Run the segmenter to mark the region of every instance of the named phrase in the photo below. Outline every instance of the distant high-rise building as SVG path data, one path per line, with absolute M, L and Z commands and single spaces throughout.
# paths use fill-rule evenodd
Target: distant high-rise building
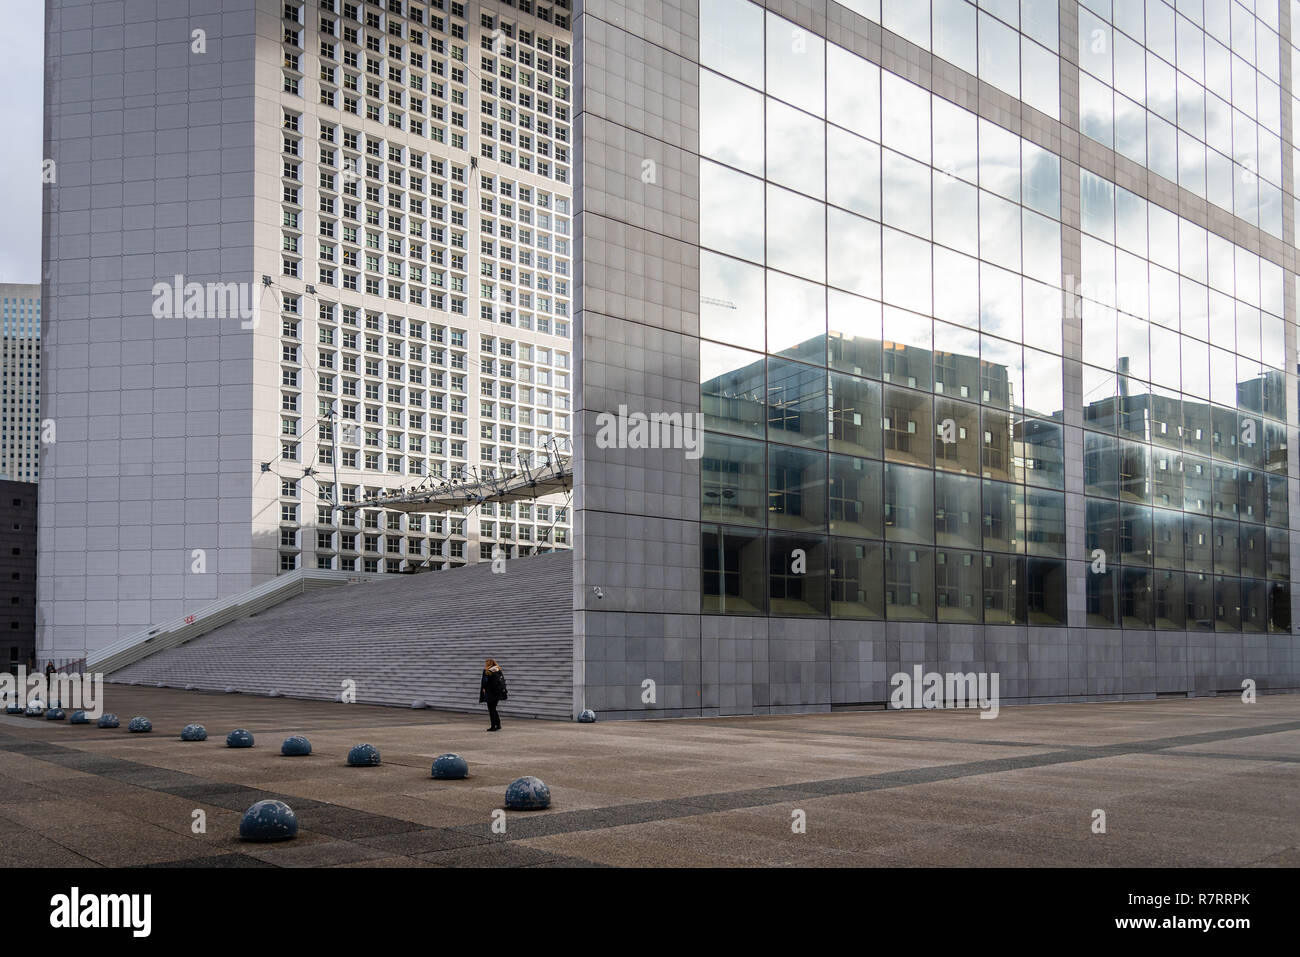
M 31 666 L 35 647 L 37 548 L 36 516 L 38 487 L 32 483 L 0 479 L 0 670 L 15 672 L 19 666 Z
M 444 567 L 570 545 L 570 513 L 566 497 L 431 515 L 347 508 L 395 488 L 495 473 L 569 441 L 572 385 L 571 35 L 566 3 L 352 2 L 348 0 L 225 0 L 209 16 L 162 0 L 102 6 L 52 0 L 47 19 L 47 153 L 58 161 L 58 183 L 47 192 L 45 258 L 52 302 L 47 338 L 47 414 L 58 426 L 42 478 L 41 647 L 70 657 L 300 567 L 379 573 Z
M 41 289 L 40 284 L 0 284 L 0 479 L 33 483 L 39 480 L 41 440 L 40 399 L 41 381 Z

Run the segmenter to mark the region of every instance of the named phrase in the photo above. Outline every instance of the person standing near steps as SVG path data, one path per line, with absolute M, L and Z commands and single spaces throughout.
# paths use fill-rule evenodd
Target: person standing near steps
M 491 720 L 491 724 L 487 731 L 501 731 L 500 719 L 496 708 L 498 701 L 507 699 L 508 695 L 506 683 L 502 669 L 493 658 L 486 659 L 481 681 L 479 703 L 486 702 Z

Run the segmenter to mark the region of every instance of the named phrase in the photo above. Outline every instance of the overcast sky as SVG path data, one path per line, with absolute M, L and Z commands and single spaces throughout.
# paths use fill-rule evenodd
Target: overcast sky
M 41 201 L 43 50 L 44 0 L 0 0 L 0 79 L 0 282 L 39 283 L 41 276 Z

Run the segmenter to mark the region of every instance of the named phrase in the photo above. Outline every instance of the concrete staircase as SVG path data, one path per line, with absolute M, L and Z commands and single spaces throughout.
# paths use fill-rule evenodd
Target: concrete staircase
M 504 574 L 492 574 L 492 562 L 409 576 L 394 576 L 301 594 L 264 611 L 219 627 L 176 648 L 166 649 L 114 671 L 107 681 L 217 691 L 231 687 L 244 693 L 333 700 L 353 680 L 356 702 L 407 707 L 421 699 L 431 707 L 455 710 L 483 710 L 477 702 L 483 658 L 496 657 L 507 675 L 510 698 L 499 707 L 503 715 L 572 718 L 572 552 L 562 552 L 508 561 Z

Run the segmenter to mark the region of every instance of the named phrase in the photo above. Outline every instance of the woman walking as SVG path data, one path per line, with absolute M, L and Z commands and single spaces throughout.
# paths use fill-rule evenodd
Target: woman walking
M 501 731 L 500 719 L 496 707 L 498 701 L 507 699 L 508 695 L 505 678 L 501 668 L 494 659 L 488 658 L 485 662 L 481 680 L 479 703 L 486 702 L 490 714 L 491 724 L 487 731 Z

